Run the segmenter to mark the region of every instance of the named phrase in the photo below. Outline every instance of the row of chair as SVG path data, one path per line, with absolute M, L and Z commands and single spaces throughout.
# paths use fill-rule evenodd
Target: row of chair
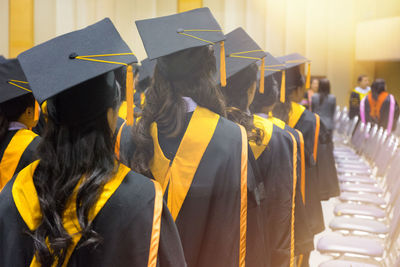
M 335 132 L 334 137 L 335 147 L 334 151 L 341 192 L 333 211 L 335 216 L 328 225 L 332 232 L 321 237 L 317 243 L 317 249 L 320 253 L 333 256 L 332 260 L 322 263 L 319 267 L 339 267 L 350 266 L 355 267 L 400 266 L 399 228 L 400 218 L 400 174 L 400 150 L 398 149 L 399 141 L 396 133 L 388 134 L 383 128 L 367 123 L 359 122 L 358 117 L 350 119 L 346 109 L 337 108 L 335 116 Z

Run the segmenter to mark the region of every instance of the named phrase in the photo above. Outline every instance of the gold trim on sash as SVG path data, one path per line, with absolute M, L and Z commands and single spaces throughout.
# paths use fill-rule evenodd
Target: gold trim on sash
M 176 220 L 193 180 L 198 167 L 205 151 L 214 134 L 217 125 L 219 120 L 219 115 L 199 106 L 195 110 L 190 121 L 187 129 L 183 137 L 180 145 L 172 163 L 165 157 L 158 143 L 157 126 L 155 122 L 151 126 L 151 134 L 153 138 L 154 148 L 154 156 L 150 164 L 150 169 L 154 177 L 161 185 L 164 193 L 168 185 L 168 195 L 167 204 L 172 216 L 174 220 Z
M 295 128 L 295 126 L 303 113 L 305 111 L 305 107 L 297 103 L 293 102 L 291 102 L 291 110 L 289 114 L 289 117 L 288 124 L 291 128 Z
M 253 115 L 253 120 L 254 126 L 262 130 L 263 132 L 263 138 L 262 143 L 261 145 L 257 145 L 254 141 L 250 141 L 250 146 L 256 160 L 259 158 L 268 145 L 270 141 L 273 131 L 273 124 L 271 121 L 261 117 L 257 115 Z
M 163 205 L 163 198 L 162 189 L 160 185 L 157 181 L 151 180 L 154 184 L 155 193 L 154 206 L 153 220 L 151 237 L 149 249 L 148 267 L 156 267 L 157 265 L 157 259 L 158 253 L 159 243 L 161 232 L 161 220 Z
M 305 177 L 305 157 L 304 144 L 304 140 L 303 135 L 299 130 L 295 129 L 299 136 L 300 144 L 301 162 L 301 192 L 302 196 L 303 204 L 305 204 L 305 182 L 306 184 Z
M 271 121 L 272 123 L 282 129 L 284 129 L 286 124 L 285 122 L 275 117 L 269 116 L 267 120 Z
M 290 248 L 290 265 L 288 266 L 293 267 L 294 265 L 294 261 L 295 255 L 294 257 L 295 239 L 295 228 L 294 230 L 295 222 L 295 199 L 296 195 L 297 175 L 297 144 L 296 140 L 292 134 L 292 133 L 288 132 L 292 139 L 293 145 L 293 182 L 292 191 L 293 189 L 292 196 L 292 200 L 291 221 L 291 227 Z
M 115 149 L 115 154 L 117 159 L 120 160 L 120 149 L 121 135 L 124 127 L 126 123 L 126 121 L 124 121 L 124 122 L 120 127 L 118 131 L 117 138 L 116 136 Z
M 247 222 L 247 182 L 248 146 L 247 135 L 246 131 L 243 126 L 239 125 L 241 131 L 242 141 L 241 167 L 241 197 L 240 220 L 240 235 L 239 258 L 239 267 L 245 267 L 246 249 Z
M 24 152 L 29 145 L 37 136 L 34 132 L 26 129 L 22 129 L 17 131 L 6 148 L 4 152 L 3 156 L 0 162 L 0 192 L 6 184 L 13 176 L 18 166 L 18 164 Z
M 314 140 L 314 152 L 313 150 L 314 161 L 317 162 L 318 145 L 319 134 L 320 128 L 320 119 L 319 115 L 315 114 L 314 114 L 316 118 L 316 124 Z

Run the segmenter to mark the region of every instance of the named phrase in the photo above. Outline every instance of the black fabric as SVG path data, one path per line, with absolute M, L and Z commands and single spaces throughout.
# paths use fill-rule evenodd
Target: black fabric
M 10 59 L 0 63 L 0 103 L 2 103 L 15 98 L 31 93 L 31 92 L 18 87 L 9 83 L 12 82 L 29 90 L 30 90 L 29 84 L 21 83 L 22 82 L 26 82 L 27 80 L 25 76 L 17 59 Z M 11 81 L 15 79 L 17 81 Z M 21 82 L 16 82 L 20 80 Z
M 188 266 L 237 266 L 239 258 L 239 229 L 240 207 L 240 172 L 242 147 L 240 130 L 237 125 L 223 118 L 220 118 L 213 136 L 201 160 L 188 193 L 176 221 L 181 238 Z M 260 207 L 255 203 L 250 203 L 256 198 L 250 194 L 248 208 L 248 221 L 246 266 L 266 266 L 265 247 Z M 170 153 L 177 150 L 181 139 L 169 139 L 159 132 L 160 146 L 165 150 L 164 154 Z M 248 167 L 248 179 L 249 193 L 255 190 L 250 186 L 256 184 L 252 170 Z
M 0 159 L 2 159 L 5 151 L 7 147 L 18 130 L 11 130 L 13 131 L 8 131 L 5 136 L 3 140 L 1 141 L 0 146 Z
M 36 136 L 24 151 L 19 161 L 15 172 L 13 173 L 16 174 L 20 172 L 20 171 L 34 161 L 38 159 L 38 155 L 37 157 L 36 152 L 38 146 L 41 141 L 41 137 L 40 136 Z
M 312 97 L 312 101 L 311 103 L 312 107 L 312 111 L 320 116 L 321 121 L 323 122 L 326 127 L 327 130 L 332 133 L 332 132 L 334 128 L 334 116 L 336 108 L 336 98 L 335 96 L 331 94 L 327 95 L 323 100 L 322 97 L 319 93 L 315 93 Z
M 144 92 L 150 84 L 153 76 L 155 66 L 157 61 L 146 58 L 142 62 L 141 60 L 141 65 L 139 68 L 139 75 L 138 88 L 137 88 L 139 92 Z
M 43 136 L 45 132 L 47 122 L 45 116 L 42 111 L 39 116 L 39 119 L 37 125 L 33 128 L 32 129 L 33 132 L 40 136 Z
M 115 64 L 95 62 L 78 59 L 75 57 L 80 56 L 128 53 L 132 53 L 128 46 L 121 37 L 116 29 L 110 19 L 106 18 L 98 22 L 85 28 L 59 36 L 19 54 L 18 59 L 25 74 L 35 97 L 40 104 L 44 101 L 60 93 L 98 76 L 112 71 L 121 67 L 121 64 Z M 107 57 L 99 57 L 93 58 L 101 60 L 125 63 L 127 64 L 136 63 L 137 59 L 133 54 Z
M 146 177 L 130 172 L 93 221 L 94 230 L 103 238 L 103 242 L 94 249 L 85 247 L 79 249 L 75 249 L 67 266 L 71 267 L 86 266 L 122 266 L 147 266 L 149 251 L 150 238 L 152 227 L 154 204 L 154 185 Z M 33 240 L 25 234 L 28 229 L 17 210 L 14 203 L 11 190 L 15 178 L 6 186 L 0 195 L 0 233 L 1 237 L 0 248 L 0 266 L 28 267 L 33 257 Z M 161 233 L 158 260 L 158 266 L 185 266 L 182 248 L 180 244 L 178 233 L 165 203 L 161 221 Z
M 390 95 L 388 95 L 386 99 L 384 101 L 381 107 L 380 112 L 380 118 L 378 119 L 374 118 L 370 116 L 370 104 L 367 95 L 367 99 L 365 101 L 365 118 L 366 122 L 370 122 L 376 124 L 380 127 L 382 127 L 387 130 L 389 117 L 390 107 Z M 396 123 L 398 119 L 400 111 L 399 108 L 397 101 L 395 103 L 395 110 L 394 114 L 392 131 L 396 130 L 397 123 Z
M 187 49 L 211 45 L 210 43 L 191 37 L 183 35 L 182 33 L 189 34 L 213 43 L 216 43 L 224 40 L 225 38 L 220 26 L 208 8 L 199 8 L 192 10 L 172 15 L 149 19 L 141 20 L 135 22 L 145 49 L 150 60 L 165 56 Z M 199 31 L 191 31 L 185 32 L 185 30 L 201 30 Z
M 0 64 L 6 62 L 6 60 L 7 60 L 4 56 L 0 55 Z
M 325 229 L 322 211 L 322 207 L 320 201 L 318 171 L 316 164 L 313 157 L 316 123 L 316 118 L 314 114 L 308 110 L 304 110 L 300 118 L 294 128 L 299 130 L 303 134 L 304 140 L 304 146 L 306 162 L 306 202 L 305 206 L 310 219 L 308 220 L 312 223 L 310 225 L 312 233 L 317 234 Z
M 360 98 L 360 94 L 356 93 L 357 92 L 352 91 L 350 95 L 349 106 L 349 118 L 352 119 L 356 116 L 359 116 L 360 114 L 360 103 L 361 99 Z

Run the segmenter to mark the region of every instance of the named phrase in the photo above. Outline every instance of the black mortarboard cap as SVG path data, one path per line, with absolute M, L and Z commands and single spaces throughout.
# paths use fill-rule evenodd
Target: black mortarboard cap
M 41 103 L 50 98 L 82 83 L 127 65 L 127 93 L 131 90 L 133 96 L 133 77 L 132 66 L 127 64 L 137 63 L 137 59 L 122 38 L 114 26 L 110 19 L 106 18 L 94 24 L 82 29 L 62 35 L 32 48 L 17 56 L 35 97 Z
M 240 27 L 225 35 L 226 37 L 225 43 L 226 65 L 226 76 L 228 80 L 232 77 L 239 73 L 254 63 L 264 61 L 266 54 L 258 44 Z M 220 55 L 220 49 L 218 46 L 214 46 L 214 51 L 216 55 Z M 219 69 L 217 64 L 217 70 Z M 260 88 L 261 91 L 264 90 Z
M 2 103 L 18 97 L 22 96 L 26 94 L 31 94 L 32 92 L 27 81 L 25 76 L 17 59 L 10 59 L 0 64 L 0 103 Z
M 149 59 L 151 60 L 177 53 L 188 49 L 201 47 L 214 44 L 219 42 L 222 48 L 224 44 L 225 37 L 220 26 L 208 8 L 200 8 L 189 11 L 167 16 L 150 19 L 136 21 L 137 27 Z M 196 62 L 182 53 L 181 68 L 178 69 L 180 72 L 189 68 L 185 66 L 185 62 Z M 224 53 L 225 49 L 221 49 L 221 69 L 225 70 Z M 221 82 L 224 86 L 226 82 L 225 71 L 221 71 Z

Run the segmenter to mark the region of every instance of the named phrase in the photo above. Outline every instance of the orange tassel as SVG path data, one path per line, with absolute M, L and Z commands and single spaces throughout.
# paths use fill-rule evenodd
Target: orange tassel
M 126 116 L 127 125 L 128 125 L 132 126 L 134 121 L 133 98 L 134 85 L 133 76 L 133 69 L 131 65 L 128 65 L 127 67 L 127 71 L 126 76 L 127 74 L 126 81 L 126 92 L 127 112 L 127 118 Z
M 282 71 L 281 87 L 280 98 L 280 100 L 283 104 L 285 101 L 285 70 Z
M 264 78 L 265 68 L 265 58 L 262 58 L 261 69 L 260 83 L 259 87 L 259 91 L 262 95 L 264 92 L 264 80 L 265 76 Z
M 305 86 L 307 90 L 308 89 L 310 88 L 310 84 L 311 80 L 310 82 L 311 73 L 310 71 L 311 63 L 310 61 L 307 66 L 307 73 Z
M 34 121 L 38 121 L 39 120 L 40 110 L 38 102 L 35 100 L 34 111 Z
M 224 41 L 223 41 L 221 42 L 220 43 L 220 78 L 221 86 L 224 87 L 226 86 L 226 71 L 225 54 Z

